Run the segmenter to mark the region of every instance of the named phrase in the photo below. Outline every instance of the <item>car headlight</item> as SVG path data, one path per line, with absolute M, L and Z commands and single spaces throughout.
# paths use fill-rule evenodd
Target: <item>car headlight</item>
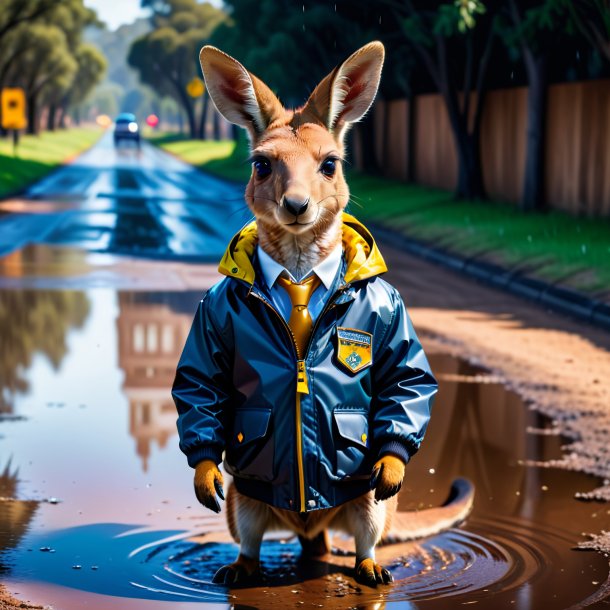
M 128 130 L 132 133 L 134 133 L 138 131 L 138 126 L 136 122 L 130 122 L 128 125 Z

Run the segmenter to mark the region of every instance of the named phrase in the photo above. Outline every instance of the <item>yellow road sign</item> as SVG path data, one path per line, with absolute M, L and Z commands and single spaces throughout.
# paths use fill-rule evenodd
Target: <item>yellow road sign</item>
M 27 121 L 25 112 L 26 108 L 25 95 L 23 88 L 4 88 L 1 92 L 2 126 L 5 129 L 9 129 L 18 130 L 27 127 Z
M 187 84 L 186 88 L 188 95 L 194 98 L 200 97 L 205 92 L 205 86 L 202 80 L 198 77 L 195 77 Z

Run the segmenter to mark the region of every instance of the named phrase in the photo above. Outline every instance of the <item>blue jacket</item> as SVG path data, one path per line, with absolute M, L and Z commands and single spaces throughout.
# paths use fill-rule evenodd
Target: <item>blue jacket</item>
M 226 277 L 210 289 L 201 301 L 179 363 L 172 393 L 178 412 L 180 447 L 192 468 L 205 458 L 220 463 L 224 451 L 224 467 L 232 476 L 239 492 L 280 508 L 304 512 L 336 506 L 369 491 L 372 467 L 381 454 L 392 453 L 406 461 L 418 450 L 427 426 L 437 385 L 398 291 L 379 277 L 387 268 L 371 235 L 354 217 L 343 214 L 343 260 L 331 296 L 315 323 L 306 353 L 299 354 L 286 322 L 272 305 L 263 283 L 257 280 L 253 258 L 258 235 L 254 221 L 234 236 L 218 268 Z

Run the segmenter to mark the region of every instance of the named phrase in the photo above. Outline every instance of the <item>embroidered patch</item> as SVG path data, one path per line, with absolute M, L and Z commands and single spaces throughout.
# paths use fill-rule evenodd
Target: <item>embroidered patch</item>
M 341 327 L 337 327 L 337 360 L 351 372 L 355 373 L 363 369 L 372 363 L 372 334 L 360 330 Z

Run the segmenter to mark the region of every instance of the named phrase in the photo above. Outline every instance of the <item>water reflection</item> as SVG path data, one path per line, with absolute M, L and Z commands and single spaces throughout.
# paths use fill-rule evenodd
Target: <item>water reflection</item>
M 574 491 L 594 487 L 594 479 L 578 473 L 523 466 L 524 459 L 542 460 L 560 456 L 560 437 L 526 434 L 527 427 L 540 428 L 550 425 L 499 384 L 486 382 L 485 373 L 447 355 L 430 357 L 441 386 L 427 437 L 419 454 L 410 462 L 400 501 L 401 511 L 441 504 L 454 477 L 467 475 L 476 485 L 475 509 L 464 527 L 418 542 L 379 548 L 379 559 L 393 570 L 397 583 L 383 600 L 349 588 L 353 558 L 336 556 L 304 568 L 299 561 L 298 543 L 265 542 L 264 559 L 269 578 L 267 588 L 235 592 L 209 588 L 213 572 L 237 552 L 226 531 L 224 516 L 205 511 L 193 500 L 192 474 L 177 446 L 175 411 L 169 392 L 179 355 L 201 292 L 119 292 L 91 290 L 84 300 L 91 305 L 86 322 L 62 341 L 61 365 L 49 366 L 50 357 L 33 359 L 30 367 L 15 366 L 30 394 L 14 393 L 15 413 L 27 419 L 14 423 L 0 421 L 2 455 L 13 456 L 12 467 L 0 462 L 0 494 L 8 498 L 61 498 L 61 504 L 0 502 L 0 541 L 3 565 L 11 568 L 3 582 L 26 595 L 37 589 L 39 601 L 68 610 L 109 606 L 92 596 L 104 594 L 125 607 L 151 610 L 152 599 L 179 604 L 186 587 L 195 588 L 199 599 L 263 608 L 278 607 L 297 588 L 304 605 L 343 608 L 385 601 L 389 607 L 445 608 L 475 602 L 481 607 L 562 608 L 591 594 L 607 576 L 607 561 L 599 555 L 572 551 L 582 531 L 599 531 L 605 510 L 573 500 Z M 32 326 L 51 324 L 48 310 L 61 313 L 66 328 L 75 328 L 75 293 L 65 293 L 66 302 L 45 301 L 42 292 Z M 37 330 L 26 345 L 46 345 Z M 59 549 L 55 555 L 38 551 L 44 545 Z
M 176 433 L 176 410 L 169 391 L 175 375 L 175 369 L 193 318 L 196 303 L 202 293 L 135 293 L 123 292 L 118 294 L 119 302 L 119 315 L 117 321 L 117 342 L 119 353 L 119 364 L 125 375 L 123 389 L 129 403 L 129 432 L 136 441 L 136 451 L 146 473 L 151 450 L 151 443 L 156 442 L 159 448 L 164 448 L 169 438 Z
M 67 353 L 66 335 L 70 329 L 82 328 L 89 314 L 90 304 L 84 292 L 16 290 L 0 291 L 0 335 L 2 339 L 0 346 L 0 413 L 12 413 L 15 394 L 26 393 L 29 388 L 27 372 L 36 353 L 44 354 L 56 371 Z
M 0 474 L 0 575 L 9 571 L 2 559 L 4 554 L 10 550 L 17 547 L 28 530 L 39 503 L 35 501 L 27 501 L 17 500 L 18 473 L 17 469 L 13 468 L 10 459 Z

